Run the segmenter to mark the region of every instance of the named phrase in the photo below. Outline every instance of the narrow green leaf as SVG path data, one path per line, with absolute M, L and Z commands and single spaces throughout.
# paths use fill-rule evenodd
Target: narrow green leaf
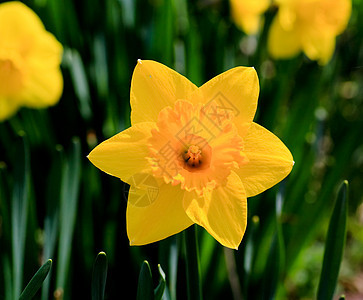
M 6 255 L 3 256 L 3 260 L 4 286 L 4 291 L 6 291 L 5 295 L 4 300 L 13 300 L 14 298 L 12 294 L 13 290 L 12 289 L 12 284 L 11 269 L 10 260 L 8 256 Z
M 154 291 L 154 298 L 155 300 L 159 300 L 162 299 L 165 289 L 166 285 L 165 274 L 160 265 L 159 263 L 158 267 L 159 275 L 159 283 L 155 290 Z
M 184 236 L 186 256 L 187 285 L 188 299 L 191 300 L 198 300 L 202 299 L 202 291 L 200 271 L 199 252 L 197 241 L 197 235 L 196 226 L 198 225 L 194 225 L 184 231 Z
M 137 293 L 137 300 L 154 300 L 153 284 L 151 270 L 148 262 L 145 260 L 142 265 L 140 270 L 138 286 Z
M 104 298 L 105 288 L 107 276 L 107 270 L 108 266 L 106 253 L 104 252 L 100 252 L 97 256 L 93 267 L 92 284 L 92 300 L 103 300 Z
M 346 238 L 346 228 L 348 208 L 348 181 L 345 180 L 342 184 L 339 190 L 338 195 L 330 221 L 326 240 L 323 264 L 319 284 L 317 298 L 319 300 L 332 300 L 336 286 Z
M 274 299 L 276 291 L 278 286 L 280 275 L 283 270 L 285 262 L 285 249 L 282 230 L 280 219 L 283 205 L 284 195 L 284 182 L 281 182 L 279 190 L 276 196 L 275 205 L 275 219 L 276 233 L 273 240 L 267 262 L 265 271 L 263 291 L 264 299 Z M 273 274 L 273 276 L 270 275 Z
M 85 69 L 82 59 L 78 51 L 74 49 L 69 49 L 65 48 L 63 59 L 64 63 L 69 69 L 73 84 L 75 93 L 79 101 L 79 106 L 80 112 L 84 120 L 88 120 L 92 115 L 92 111 L 90 105 L 90 95 L 89 86 Z
M 65 289 L 66 278 L 68 277 L 68 273 L 72 246 L 71 246 L 75 222 L 77 208 L 80 177 L 80 143 L 78 139 L 74 139 L 73 142 L 69 159 L 65 163 L 63 167 L 63 171 L 61 192 L 60 215 L 60 231 L 57 268 L 56 283 L 56 289 Z
M 48 261 L 42 265 L 33 277 L 25 288 L 20 296 L 19 300 L 28 300 L 33 298 L 42 285 L 50 270 L 51 269 L 52 261 L 51 259 L 48 259 Z
M 58 145 L 55 150 L 56 150 L 52 162 L 51 170 L 47 180 L 48 185 L 46 203 L 46 213 L 44 221 L 44 257 L 53 257 L 56 245 L 58 239 L 59 223 L 59 212 L 62 176 L 63 160 L 63 148 Z M 50 281 L 52 269 L 49 276 L 45 280 L 42 286 L 42 290 L 41 299 L 45 300 L 49 299 L 49 295 Z
M 24 251 L 26 234 L 29 197 L 28 193 L 29 179 L 29 154 L 28 145 L 24 134 L 21 135 L 14 148 L 16 152 L 16 156 L 17 160 L 15 164 L 14 187 L 12 201 L 11 221 L 12 225 L 12 243 L 13 265 L 13 294 L 14 298 L 18 298 L 20 294 L 22 285 L 23 277 Z

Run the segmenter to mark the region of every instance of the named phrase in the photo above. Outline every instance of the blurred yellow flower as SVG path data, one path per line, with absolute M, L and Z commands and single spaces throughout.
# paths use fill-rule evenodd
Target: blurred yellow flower
M 247 34 L 257 34 L 261 21 L 261 16 L 268 8 L 270 4 L 270 0 L 230 0 L 230 4 L 232 17 L 236 25 Z
M 103 171 L 117 177 L 131 185 L 129 194 L 127 210 L 127 230 L 131 245 L 142 245 L 157 241 L 177 233 L 195 223 L 203 227 L 218 241 L 224 246 L 237 249 L 243 237 L 247 222 L 247 198 L 258 194 L 277 183 L 289 174 L 293 165 L 292 155 L 283 143 L 273 134 L 253 121 L 256 110 L 259 91 L 258 77 L 254 68 L 240 67 L 234 68 L 214 78 L 198 88 L 185 77 L 157 62 L 139 60 L 134 72 L 131 85 L 131 127 L 105 141 L 96 147 L 88 156 L 91 162 Z M 143 196 L 148 196 L 149 201 L 141 203 Z
M 268 48 L 271 55 L 275 58 L 290 58 L 302 51 L 312 60 L 316 60 L 322 65 L 326 64 L 331 58 L 334 52 L 336 36 L 343 32 L 346 27 L 350 17 L 351 11 L 351 0 L 275 0 L 276 4 L 279 5 L 279 10 L 271 26 L 268 39 Z
M 61 95 L 63 87 L 63 78 L 59 67 L 63 50 L 61 44 L 55 39 L 53 35 L 46 31 L 41 21 L 33 11 L 20 2 L 8 2 L 0 4 L 0 122 L 14 114 L 20 106 L 24 106 L 36 108 L 40 108 L 55 104 L 59 99 Z

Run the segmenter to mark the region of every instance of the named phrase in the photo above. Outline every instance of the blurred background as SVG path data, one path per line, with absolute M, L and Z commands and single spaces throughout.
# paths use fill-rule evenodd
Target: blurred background
M 41 18 L 47 30 L 54 34 L 64 48 L 61 67 L 64 80 L 63 94 L 57 105 L 44 109 L 22 108 L 12 117 L 0 123 L 0 299 L 10 299 L 23 288 L 46 259 L 53 258 L 53 267 L 37 297 L 41 299 L 89 299 L 91 295 L 91 278 L 94 259 L 101 250 L 106 252 L 109 265 L 105 299 L 135 298 L 141 264 L 145 260 L 149 261 L 156 287 L 158 280 L 158 263 L 166 274 L 167 289 L 165 299 L 186 299 L 185 258 L 181 234 L 143 247 L 129 246 L 126 231 L 127 186 L 118 179 L 101 172 L 88 161 L 87 154 L 99 143 L 130 126 L 129 92 L 132 73 L 138 59 L 156 60 L 180 72 L 198 86 L 222 72 L 239 65 L 256 67 L 261 87 L 258 110 L 255 121 L 276 134 L 292 152 L 295 162 L 292 173 L 282 183 L 258 196 L 248 199 L 248 228 L 238 251 L 227 251 L 202 229 L 198 228 L 203 294 L 205 299 L 239 299 L 239 292 L 247 299 L 314 299 L 319 281 L 328 226 L 339 186 L 344 179 L 349 180 L 349 213 L 346 244 L 338 282 L 337 293 L 363 297 L 363 140 L 363 0 L 353 0 L 351 16 L 346 30 L 337 37 L 334 55 L 324 67 L 302 54 L 283 60 L 272 59 L 267 48 L 268 32 L 279 8 L 272 4 L 262 15 L 264 20 L 256 34 L 248 35 L 233 23 L 230 3 L 225 0 L 87 0 L 30 0 L 24 2 Z M 21 192 L 26 200 L 14 203 Z

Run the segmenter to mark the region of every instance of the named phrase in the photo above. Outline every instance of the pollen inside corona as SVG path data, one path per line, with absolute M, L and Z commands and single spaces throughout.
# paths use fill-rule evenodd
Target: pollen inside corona
M 199 167 L 200 163 L 201 165 L 202 157 L 202 153 L 198 146 L 194 145 L 191 145 L 184 155 L 184 160 L 188 166 L 193 167 Z
M 238 168 L 241 164 L 246 163 L 247 159 L 243 153 L 243 142 L 232 122 L 233 117 L 229 111 L 222 111 L 214 102 L 207 105 L 193 104 L 184 100 L 178 100 L 173 108 L 169 107 L 164 108 L 158 115 L 157 128 L 152 131 L 152 136 L 149 140 L 150 157 L 148 158 L 155 176 L 162 178 L 168 183 L 175 185 L 180 184 L 182 188 L 188 191 L 194 190 L 201 194 L 205 191 L 213 189 L 223 183 L 233 168 Z

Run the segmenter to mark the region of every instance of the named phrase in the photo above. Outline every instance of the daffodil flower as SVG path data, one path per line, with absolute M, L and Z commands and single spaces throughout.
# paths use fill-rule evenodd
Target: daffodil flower
M 41 21 L 33 11 L 20 2 L 15 1 L 0 4 L 0 121 L 4 120 L 12 115 L 22 106 L 37 108 L 41 108 L 55 104 L 59 99 L 61 95 L 63 87 L 63 81 L 61 72 L 59 67 L 62 53 L 62 45 L 55 39 L 53 35 L 46 31 Z
M 255 34 L 257 33 L 261 23 L 261 16 L 268 8 L 270 4 L 270 0 L 230 0 L 231 12 L 233 20 L 238 27 L 246 33 L 250 35 L 251 34 Z
M 158 241 L 181 231 L 195 223 L 203 227 L 218 241 L 224 246 L 237 249 L 245 232 L 247 221 L 247 198 L 258 194 L 276 184 L 289 174 L 293 165 L 292 155 L 283 143 L 273 134 L 253 121 L 256 110 L 259 91 L 258 77 L 254 68 L 242 67 L 234 68 L 214 78 L 198 88 L 182 75 L 157 62 L 139 60 L 133 74 L 131 86 L 131 127 L 105 141 L 96 147 L 89 155 L 90 161 L 104 172 L 117 177 L 131 185 L 127 209 L 127 231 L 131 245 L 142 245 Z M 147 194 L 150 202 L 140 205 L 140 199 Z M 136 177 L 144 179 L 136 183 Z
M 301 50 L 312 60 L 317 60 L 319 64 L 324 65 L 329 62 L 334 52 L 336 36 L 343 32 L 346 27 L 350 17 L 351 11 L 351 0 L 337 0 L 333 1 L 327 0 L 277 0 L 275 1 L 279 8 L 278 12 L 271 26 L 268 39 L 268 48 L 271 55 L 275 58 L 280 59 L 295 57 Z

